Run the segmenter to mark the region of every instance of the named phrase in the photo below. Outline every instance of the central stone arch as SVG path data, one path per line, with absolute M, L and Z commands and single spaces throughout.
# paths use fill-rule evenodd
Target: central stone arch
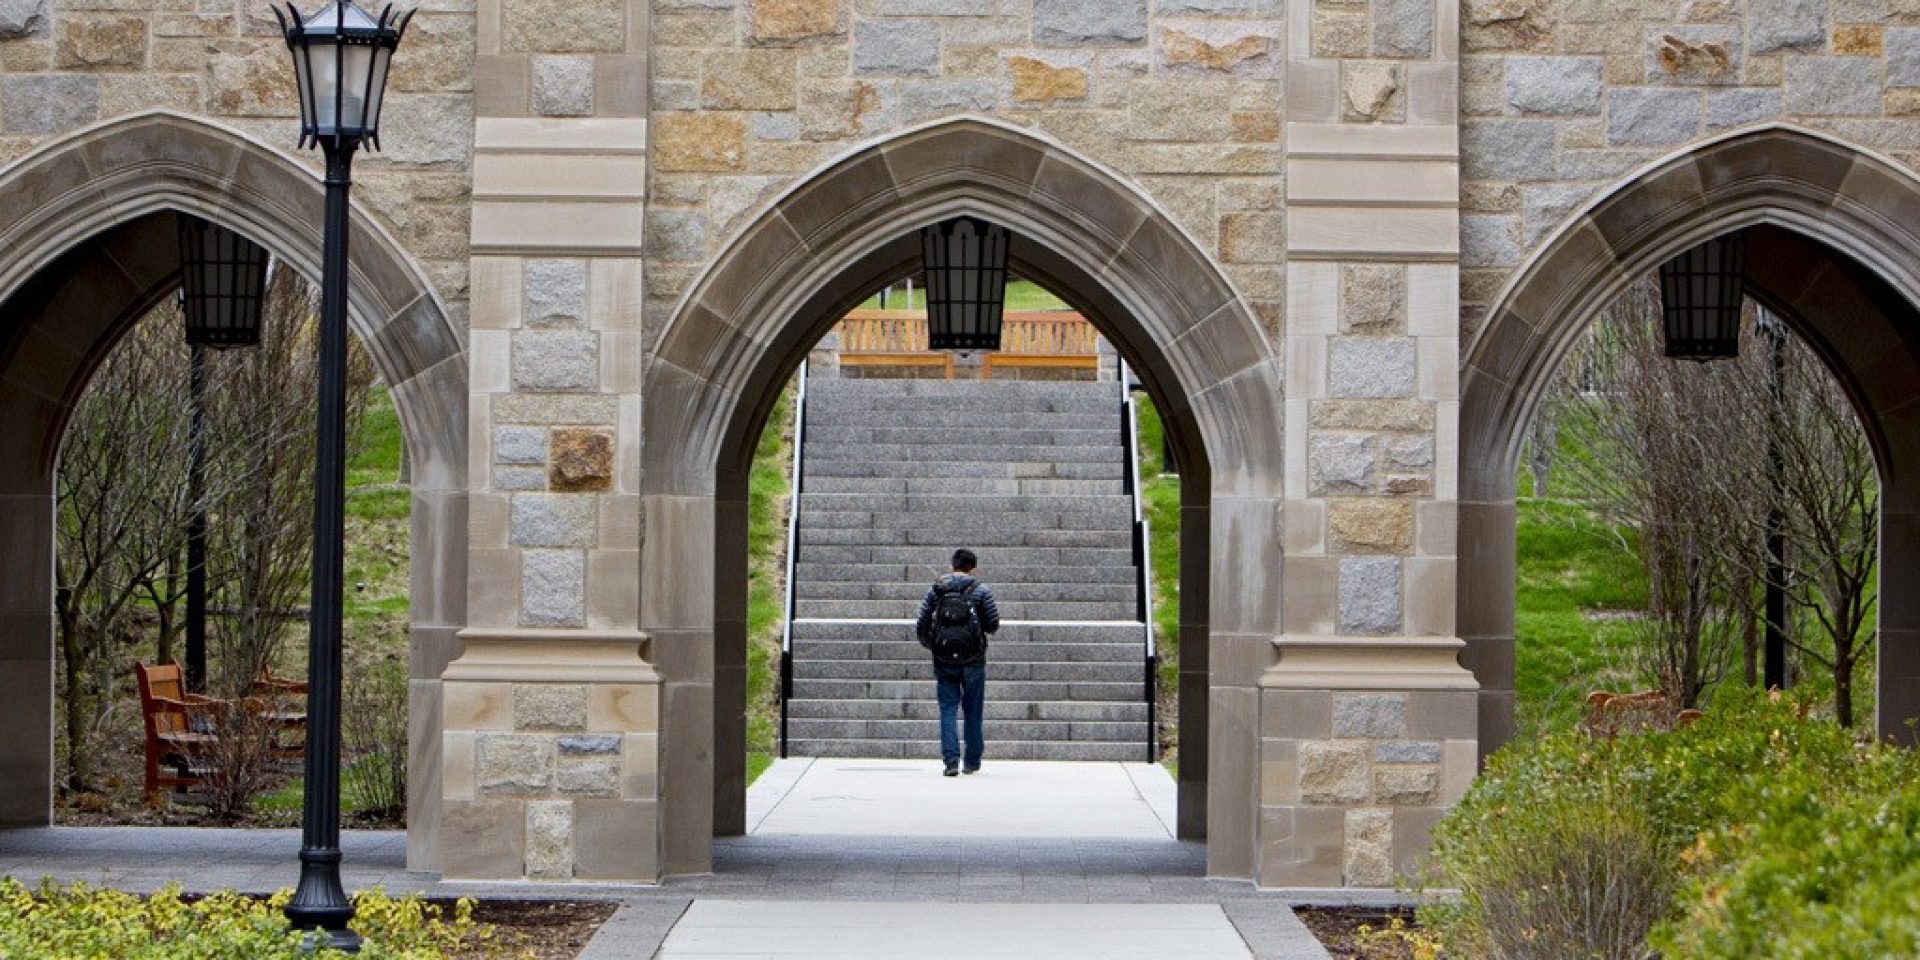
M 1259 801 L 1258 680 L 1281 628 L 1278 522 L 1282 492 L 1282 370 L 1253 313 L 1221 271 L 1163 209 L 1117 174 L 1042 136 L 996 121 L 967 117 L 917 127 L 844 154 L 778 197 L 724 246 L 679 304 L 645 373 L 642 406 L 643 527 L 640 622 L 663 678 L 661 805 L 664 873 L 711 870 L 711 838 L 744 830 L 744 758 L 747 475 L 753 447 L 780 390 L 812 346 L 852 305 L 918 264 L 917 228 L 961 213 L 1003 223 L 1018 234 L 1012 267 L 1063 297 L 1097 325 L 1135 369 L 1164 413 L 1182 467 L 1179 836 L 1207 840 L 1210 875 L 1251 878 Z
M 228 128 L 168 110 L 114 119 L 55 140 L 0 171 L 0 409 L 0 681 L 0 726 L 13 734 L 0 749 L 0 825 L 45 825 L 52 815 L 53 475 L 67 416 L 95 367 L 125 331 L 180 282 L 176 216 L 197 215 L 244 234 L 308 277 L 319 276 L 324 193 L 320 180 L 292 157 Z M 379 224 L 357 207 L 352 213 L 349 320 L 392 394 L 411 464 L 411 535 L 408 861 L 416 869 L 437 869 L 440 810 L 439 674 L 459 650 L 455 634 L 466 621 L 467 361 L 462 338 L 420 268 Z
M 1560 230 L 1507 286 L 1467 353 L 1462 375 L 1458 625 L 1467 647 L 1462 659 L 1481 683 L 1480 725 L 1482 753 L 1495 749 L 1513 733 L 1515 557 L 1515 471 L 1524 432 L 1561 361 L 1599 313 L 1630 283 L 1690 246 L 1736 229 L 1749 232 L 1747 293 L 1780 314 L 1823 358 L 1850 396 L 1877 454 L 1882 497 L 1877 726 L 1880 736 L 1913 743 L 1909 718 L 1920 717 L 1920 589 L 1920 492 L 1920 214 L 1920 179 L 1892 162 L 1828 136 L 1783 124 L 1738 131 L 1660 161 L 1601 195 Z

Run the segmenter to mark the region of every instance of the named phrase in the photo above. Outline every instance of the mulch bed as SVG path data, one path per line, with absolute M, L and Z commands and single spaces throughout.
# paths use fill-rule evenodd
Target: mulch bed
M 473 915 L 475 921 L 498 929 L 488 950 L 453 955 L 449 960 L 489 960 L 508 956 L 516 960 L 575 960 L 597 929 L 615 912 L 617 905 L 608 901 L 478 900 Z M 453 902 L 434 900 L 450 910 Z
M 1397 937 L 1362 934 L 1362 927 L 1376 931 L 1385 930 L 1396 917 L 1409 927 L 1415 926 L 1412 911 L 1369 908 L 1343 908 L 1299 907 L 1295 912 L 1336 960 L 1412 960 L 1413 954 L 1410 946 Z

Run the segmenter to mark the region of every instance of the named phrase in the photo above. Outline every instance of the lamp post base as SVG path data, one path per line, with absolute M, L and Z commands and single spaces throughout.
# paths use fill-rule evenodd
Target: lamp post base
M 340 849 L 306 849 L 301 852 L 301 877 L 294 896 L 285 908 L 285 914 L 296 930 L 305 931 L 303 947 L 310 952 L 323 948 L 330 948 L 347 953 L 358 953 L 363 939 L 349 927 L 355 913 L 353 905 L 340 880 L 339 867 L 342 857 Z

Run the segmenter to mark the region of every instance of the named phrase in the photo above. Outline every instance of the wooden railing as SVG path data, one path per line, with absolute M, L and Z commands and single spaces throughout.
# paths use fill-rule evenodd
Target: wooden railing
M 1069 311 L 1008 313 L 1004 318 L 1001 350 L 983 354 L 982 376 L 990 379 L 996 366 L 1098 369 L 1097 330 L 1077 313 Z M 949 379 L 953 373 L 952 353 L 927 350 L 927 315 L 919 311 L 862 309 L 850 312 L 838 326 L 841 364 L 853 366 L 940 366 Z

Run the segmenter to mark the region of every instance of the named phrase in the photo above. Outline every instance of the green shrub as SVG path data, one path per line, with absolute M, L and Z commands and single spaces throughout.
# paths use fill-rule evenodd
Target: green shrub
M 1733 835 L 1759 810 L 1820 783 L 1872 792 L 1861 779 L 1862 756 L 1848 732 L 1823 719 L 1806 719 L 1806 705 L 1730 688 L 1718 696 L 1704 719 L 1676 732 L 1632 735 L 1598 743 L 1572 732 L 1516 744 L 1495 755 L 1468 794 L 1435 832 L 1431 884 L 1458 889 L 1459 896 L 1423 909 L 1421 919 L 1440 933 L 1452 956 L 1519 960 L 1537 958 L 1635 958 L 1647 956 L 1648 933 L 1683 910 L 1690 876 L 1705 866 L 1698 853 L 1700 837 L 1721 830 Z
M 1807 766 L 1790 770 L 1746 797 L 1752 804 L 1740 819 L 1703 835 L 1687 856 L 1693 875 L 1683 895 L 1684 912 L 1660 927 L 1652 941 L 1669 957 L 1790 960 L 1867 960 L 1920 956 L 1920 764 L 1909 751 L 1877 748 L 1860 751 L 1851 765 L 1835 770 Z
M 0 880 L 0 956 L 60 960 L 305 960 L 344 960 L 346 955 L 331 950 L 305 951 L 302 933 L 291 930 L 282 911 L 291 894 L 286 890 L 264 901 L 228 891 L 198 898 L 184 898 L 176 885 L 147 897 L 77 883 L 66 887 L 44 884 L 36 891 L 10 878 Z M 394 900 L 377 888 L 357 895 L 355 929 L 368 939 L 359 956 L 368 960 L 440 960 L 453 951 L 485 947 L 493 931 L 472 921 L 472 901 L 460 901 L 450 919 L 439 908 L 414 897 Z

